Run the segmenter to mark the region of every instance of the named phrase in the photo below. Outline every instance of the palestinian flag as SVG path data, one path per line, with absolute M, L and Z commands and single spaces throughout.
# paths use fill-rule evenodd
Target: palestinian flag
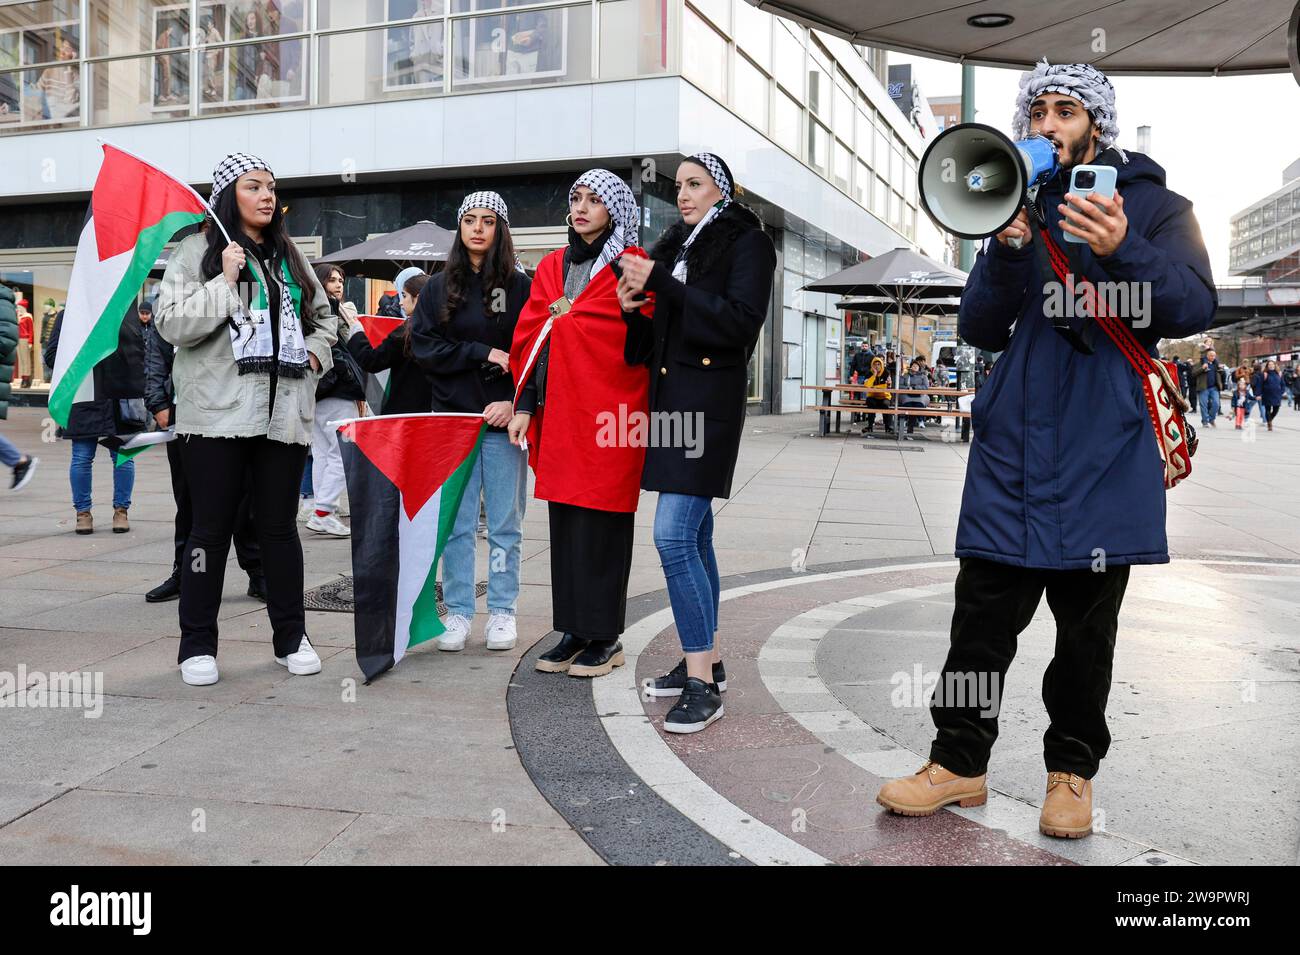
M 377 349 L 393 330 L 404 325 L 405 319 L 389 316 L 367 315 L 358 315 L 357 319 L 371 347 Z M 366 400 L 374 414 L 381 415 L 389 395 L 390 369 L 366 375 L 365 390 Z
M 52 418 L 65 428 L 73 402 L 94 398 L 92 368 L 117 348 L 120 327 L 161 250 L 177 231 L 202 221 L 208 206 L 191 187 L 148 163 L 113 146 L 103 143 L 104 156 L 93 191 L 90 210 L 78 242 L 67 296 L 48 407 Z
M 442 635 L 445 629 L 437 614 L 435 588 L 438 563 L 454 523 L 486 427 L 481 414 L 431 413 L 366 417 L 337 423 L 350 500 L 356 656 L 367 682 L 394 666 L 409 648 Z

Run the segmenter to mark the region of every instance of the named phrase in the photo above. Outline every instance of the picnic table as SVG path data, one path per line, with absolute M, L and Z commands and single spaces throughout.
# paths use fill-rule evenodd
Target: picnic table
M 820 393 L 821 403 L 812 407 L 819 412 L 819 434 L 825 436 L 830 433 L 831 415 L 835 415 L 834 430 L 840 434 L 842 413 L 861 414 L 868 413 L 899 416 L 948 417 L 961 421 L 962 441 L 969 441 L 970 412 L 958 408 L 958 398 L 974 395 L 974 390 L 938 386 L 924 389 L 900 389 L 887 386 L 838 383 L 827 383 L 823 385 L 802 385 L 801 389 Z M 945 407 L 904 407 L 899 404 L 899 395 L 925 395 L 937 397 L 944 403 Z M 867 392 L 886 390 L 891 396 L 891 405 L 886 408 L 871 408 L 866 405 Z M 896 426 L 897 438 L 901 440 L 901 428 Z

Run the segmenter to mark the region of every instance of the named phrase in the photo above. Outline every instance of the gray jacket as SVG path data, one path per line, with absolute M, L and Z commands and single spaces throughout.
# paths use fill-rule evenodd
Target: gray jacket
M 263 435 L 285 443 L 310 445 L 315 406 L 315 389 L 321 374 L 331 369 L 336 322 L 323 289 L 313 275 L 309 287 L 303 289 L 304 313 L 305 347 L 321 364 L 321 372 L 309 371 L 302 379 L 278 375 L 273 413 L 270 409 L 270 375 L 237 373 L 227 320 L 242 307 L 233 289 L 222 274 L 204 282 L 200 265 L 208 241 L 202 233 L 183 239 L 170 257 L 155 304 L 154 321 L 161 338 L 177 347 L 171 374 L 175 392 L 177 433 L 219 437 L 251 437 Z M 248 266 L 265 282 L 255 257 L 248 256 Z

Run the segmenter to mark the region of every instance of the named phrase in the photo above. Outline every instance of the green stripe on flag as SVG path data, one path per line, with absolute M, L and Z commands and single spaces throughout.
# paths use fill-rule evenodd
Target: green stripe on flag
M 439 510 L 436 551 L 428 575 L 412 607 L 409 648 L 439 636 L 445 631 L 437 612 L 435 590 L 438 566 L 447 540 L 450 536 L 462 501 L 470 472 L 477 460 L 486 426 L 480 428 L 473 448 L 462 463 L 439 489 Z
M 129 305 L 133 302 L 164 246 L 178 230 L 204 220 L 205 213 L 174 212 L 166 214 L 158 223 L 141 231 L 129 266 L 103 313 L 96 317 L 86 339 L 48 400 L 49 415 L 62 427 L 67 427 L 70 410 L 77 392 L 85 378 L 101 360 L 117 350 L 121 324 Z M 116 316 L 116 320 L 104 321 L 105 316 Z

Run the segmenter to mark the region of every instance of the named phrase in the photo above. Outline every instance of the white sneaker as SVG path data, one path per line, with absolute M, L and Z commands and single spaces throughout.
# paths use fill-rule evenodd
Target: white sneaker
M 311 517 L 306 524 L 307 529 L 314 532 L 342 538 L 350 536 L 350 528 L 343 524 L 333 512 L 323 516 L 313 513 Z
M 314 498 L 309 497 L 301 499 L 297 520 L 301 523 L 305 523 L 314 515 L 315 509 L 315 503 Z
M 217 665 L 214 657 L 210 655 L 196 655 L 181 662 L 180 667 L 183 681 L 187 684 L 194 686 L 204 686 L 214 684 L 218 681 L 219 675 Z
M 444 622 L 445 631 L 437 640 L 439 650 L 452 652 L 463 651 L 471 625 L 470 619 L 461 614 L 450 614 Z
M 490 650 L 509 650 L 515 646 L 517 637 L 515 615 L 506 613 L 491 613 L 486 628 L 486 647 Z
M 298 650 L 285 657 L 276 657 L 276 662 L 286 667 L 292 675 L 307 675 L 319 673 L 321 669 L 321 660 L 305 635 L 301 641 Z

